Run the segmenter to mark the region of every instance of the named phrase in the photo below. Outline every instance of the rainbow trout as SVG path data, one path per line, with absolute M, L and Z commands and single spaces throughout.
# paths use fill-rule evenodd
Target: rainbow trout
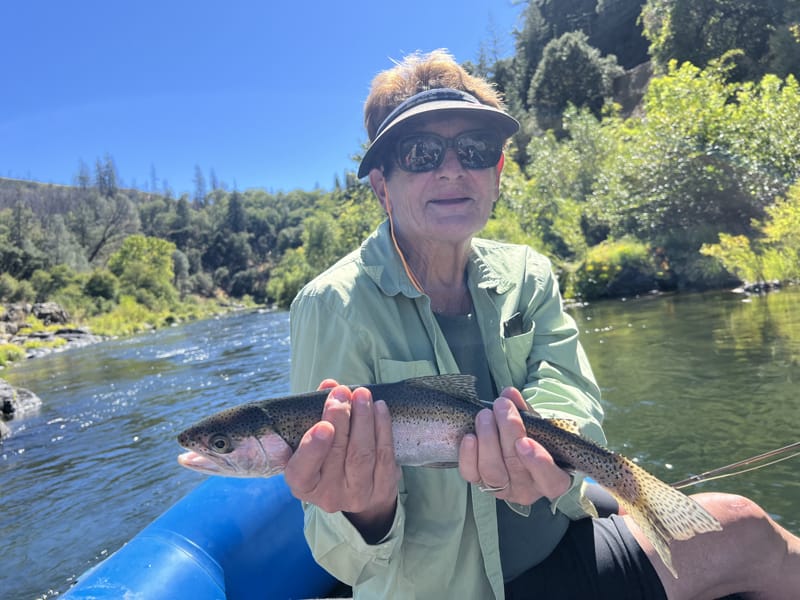
M 672 540 L 686 540 L 698 533 L 721 530 L 720 523 L 695 501 L 650 474 L 630 460 L 580 436 L 575 423 L 561 419 L 544 419 L 531 413 L 521 412 L 528 435 L 545 447 L 561 468 L 590 476 L 613 495 L 644 532 L 675 577 L 677 573 L 672 565 L 669 544 Z M 242 477 L 269 477 L 282 472 L 305 432 L 320 419 L 329 389 L 244 404 L 201 420 L 178 435 L 178 442 L 189 451 L 179 456 L 178 461 L 182 466 L 208 474 Z M 457 467 L 459 442 L 465 434 L 474 432 L 475 417 L 479 411 L 490 405 L 477 398 L 473 377 L 469 375 L 440 375 L 410 379 L 396 383 L 366 385 L 376 400 L 385 400 L 390 410 L 397 463 L 404 466 Z

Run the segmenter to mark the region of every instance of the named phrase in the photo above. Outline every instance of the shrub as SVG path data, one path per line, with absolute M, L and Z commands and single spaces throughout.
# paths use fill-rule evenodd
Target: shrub
M 16 289 L 10 299 L 13 302 L 18 302 L 31 303 L 35 302 L 37 298 L 37 294 L 32 283 L 28 279 L 19 281 Z
M 7 273 L 2 273 L 0 276 L 0 301 L 11 301 L 16 292 L 18 286 L 18 282 L 14 277 Z
M 267 293 L 279 306 L 288 307 L 303 285 L 313 278 L 314 272 L 305 261 L 303 248 L 286 251 L 280 262 L 272 271 L 267 286 Z
M 789 188 L 786 198 L 777 198 L 774 204 L 765 208 L 766 218 L 762 221 L 754 221 L 753 225 L 758 234 L 751 239 L 742 235 L 737 236 L 720 233 L 718 244 L 704 244 L 701 249 L 701 253 L 716 260 L 722 267 L 743 282 L 754 283 L 761 281 L 792 281 L 800 278 L 799 257 L 800 259 L 800 182 Z
M 13 344 L 0 344 L 0 366 L 4 366 L 11 362 L 17 361 L 23 359 L 25 356 L 25 351 L 20 347 Z
M 666 264 L 657 265 L 654 253 L 644 243 L 628 238 L 604 242 L 589 249 L 585 260 L 575 273 L 569 287 L 576 296 L 589 299 L 635 295 L 660 287 L 660 282 L 668 276 Z
M 35 291 L 37 302 L 43 302 L 47 300 L 54 290 L 53 279 L 52 275 L 46 271 L 38 268 L 32 275 L 30 281 Z
M 214 282 L 210 276 L 204 272 L 198 272 L 191 276 L 189 280 L 189 284 L 190 290 L 207 298 L 213 297 L 214 293 Z
M 109 271 L 101 270 L 96 270 L 91 274 L 84 287 L 84 290 L 87 295 L 94 298 L 102 298 L 108 300 L 112 300 L 116 298 L 118 290 L 118 280 L 116 276 Z

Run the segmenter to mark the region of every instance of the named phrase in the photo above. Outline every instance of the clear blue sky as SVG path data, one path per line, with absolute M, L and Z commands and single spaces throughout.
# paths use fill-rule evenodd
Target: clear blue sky
M 278 190 L 331 188 L 335 176 L 356 168 L 351 158 L 365 140 L 361 111 L 373 75 L 411 51 L 448 48 L 459 62 L 477 60 L 481 46 L 499 38 L 502 57 L 513 53 L 513 34 L 522 6 L 512 0 L 296 1 L 257 0 L 4 0 L 0 6 L 0 56 L 4 56 L 0 88 L 0 176 L 71 185 L 82 160 L 93 170 L 96 159 L 112 155 L 124 185 L 149 186 L 152 171 L 176 193 L 193 192 L 195 165 L 200 165 L 208 182 L 210 168 L 229 188 Z

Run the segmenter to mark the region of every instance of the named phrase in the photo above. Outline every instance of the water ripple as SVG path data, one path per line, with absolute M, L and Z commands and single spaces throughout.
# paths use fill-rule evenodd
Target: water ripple
M 14 434 L 0 448 L 0 476 L 4 510 L 0 514 L 0 531 L 4 532 L 4 557 L 0 580 L 3 598 L 51 597 L 67 587 L 76 576 L 121 545 L 203 479 L 202 475 L 178 468 L 175 458 L 180 449 L 174 439 L 177 432 L 203 415 L 244 401 L 286 392 L 289 362 L 288 319 L 286 313 L 246 313 L 192 324 L 29 361 L 3 374 L 13 384 L 31 389 L 44 400 L 40 414 L 12 423 Z

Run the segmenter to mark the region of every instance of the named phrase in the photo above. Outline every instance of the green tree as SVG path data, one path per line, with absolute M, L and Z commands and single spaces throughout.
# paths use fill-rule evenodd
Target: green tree
M 531 82 L 528 98 L 541 129 L 561 129 L 561 117 L 568 104 L 588 108 L 599 117 L 606 98 L 611 96 L 613 78 L 621 72 L 614 57 L 601 57 L 599 51 L 588 44 L 586 35 L 581 32 L 567 33 L 548 43 Z
M 515 32 L 515 44 L 516 50 L 512 70 L 512 80 L 516 80 L 515 85 L 511 88 L 506 84 L 506 98 L 512 106 L 521 110 L 527 110 L 532 106 L 528 97 L 531 81 L 541 58 L 546 45 L 554 37 L 549 25 L 543 16 L 538 2 L 528 2 L 523 14 L 523 25 L 521 29 Z
M 245 208 L 244 200 L 242 196 L 239 192 L 235 191 L 228 198 L 227 210 L 225 220 L 225 227 L 234 233 L 241 233 L 247 231 L 248 217 Z
M 204 205 L 206 200 L 207 192 L 206 182 L 202 170 L 199 165 L 195 165 L 195 173 L 193 181 L 195 187 L 193 199 L 195 203 L 200 206 Z
M 267 285 L 267 294 L 279 306 L 287 308 L 303 285 L 312 279 L 315 274 L 314 270 L 309 267 L 302 248 L 288 250 L 273 271 Z
M 65 264 L 76 270 L 88 270 L 88 264 L 83 250 L 73 232 L 68 229 L 62 214 L 55 214 L 50 217 L 44 217 L 42 221 L 44 232 L 41 247 L 48 264 L 53 265 Z
M 121 194 L 116 194 L 110 197 L 102 196 L 96 197 L 95 210 L 95 223 L 92 229 L 92 242 L 88 248 L 87 262 L 92 263 L 105 255 L 110 249 L 112 252 L 117 243 L 126 236 L 138 230 L 138 222 L 136 210 L 128 197 Z
M 356 179 L 351 179 L 344 189 L 332 194 L 332 200 L 337 208 L 338 242 L 340 254 L 344 254 L 359 247 L 361 244 L 386 217 L 382 207 L 374 196 L 370 186 Z
M 596 8 L 597 18 L 589 31 L 583 30 L 589 37 L 589 43 L 600 50 L 603 55 L 615 55 L 620 65 L 627 69 L 632 68 L 649 60 L 648 49 L 648 42 L 643 34 L 640 16 L 645 0 L 598 0 Z
M 737 84 L 726 81 L 727 64 L 723 59 L 702 70 L 688 63 L 679 67 L 673 63 L 667 75 L 652 81 L 645 100 L 646 119 L 628 119 L 609 126 L 615 140 L 614 148 L 595 184 L 591 202 L 592 219 L 607 225 L 611 236 L 618 238 L 629 232 L 663 249 L 680 285 L 695 285 L 705 282 L 722 283 L 720 271 L 711 271 L 710 260 L 697 254 L 701 245 L 715 241 L 719 232 L 747 236 L 752 234 L 752 221 L 763 217 L 765 208 L 800 175 L 800 139 L 793 129 L 800 128 L 799 96 L 796 82 L 790 77 L 785 83 L 771 76 L 759 83 Z
M 12 275 L 7 272 L 0 272 L 0 301 L 9 303 L 16 292 L 18 285 L 18 281 Z
M 12 207 L 0 210 L 0 273 L 6 273 L 21 281 L 29 278 L 34 271 L 46 267 L 43 255 L 36 246 L 35 239 L 35 220 L 30 210 L 21 199 L 16 198 Z
M 318 212 L 304 220 L 303 245 L 305 258 L 311 268 L 316 272 L 320 272 L 333 264 L 340 257 L 340 249 L 339 240 L 340 234 L 338 225 L 330 214 L 323 212 Z
M 793 20 L 776 27 L 770 36 L 769 44 L 770 48 L 767 70 L 781 77 L 785 77 L 791 74 L 800 79 L 800 13 L 800 7 L 798 7 Z
M 35 215 L 26 202 L 21 191 L 13 204 L 11 210 L 10 218 L 7 227 L 7 237 L 9 242 L 13 245 L 25 251 L 30 252 L 34 249 L 34 231 L 37 225 L 37 220 Z
M 102 298 L 108 300 L 114 300 L 117 298 L 119 282 L 116 276 L 108 270 L 101 269 L 93 271 L 87 280 L 84 286 L 84 292 L 89 296 L 95 298 Z
M 595 184 L 614 146 L 610 131 L 587 109 L 580 109 L 570 106 L 563 116 L 564 135 L 560 142 L 552 132 L 533 138 L 527 151 L 530 161 L 526 171 L 529 178 L 528 195 L 516 209 L 524 229 L 533 233 L 546 244 L 549 251 L 559 257 L 570 260 L 579 260 L 586 251 L 588 241 L 593 244 L 604 240 L 608 232 L 604 223 L 591 220 L 585 204 L 593 193 Z
M 751 79 L 761 77 L 768 58 L 770 33 L 782 22 L 782 12 L 786 3 L 782 0 L 648 0 L 642 11 L 643 31 L 650 43 L 650 53 L 657 68 L 662 72 L 666 71 L 670 60 L 688 61 L 702 68 L 729 51 L 736 49 L 742 50 L 736 79 Z
M 102 160 L 97 159 L 95 169 L 95 184 L 98 192 L 103 196 L 109 198 L 115 195 L 118 191 L 118 173 L 116 165 L 111 155 L 107 153 Z
M 109 196 L 100 194 L 92 189 L 79 194 L 72 210 L 64 216 L 66 226 L 74 235 L 78 243 L 83 249 L 86 263 L 103 262 L 125 237 L 139 231 L 139 214 L 130 198 L 122 192 Z
M 182 300 L 190 289 L 190 265 L 188 257 L 177 248 L 173 253 L 173 268 L 174 274 L 173 285 L 179 292 Z
M 80 190 L 84 191 L 88 190 L 91 185 L 91 177 L 88 165 L 81 159 L 79 162 L 78 172 L 75 177 L 75 184 Z
M 123 293 L 132 295 L 150 308 L 159 308 L 175 302 L 175 289 L 172 284 L 174 279 L 173 254 L 176 249 L 174 244 L 166 240 L 138 235 L 132 235 L 125 239 L 119 250 L 110 257 L 107 268 L 119 278 Z

